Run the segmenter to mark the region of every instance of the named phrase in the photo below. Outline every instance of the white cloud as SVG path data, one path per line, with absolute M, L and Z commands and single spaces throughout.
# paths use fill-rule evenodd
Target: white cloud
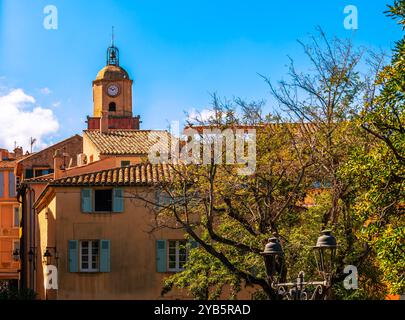
M 30 149 L 29 140 L 32 137 L 37 139 L 34 148 L 39 149 L 46 146 L 43 140 L 46 136 L 55 133 L 59 128 L 59 124 L 52 110 L 43 108 L 36 105 L 36 101 L 34 97 L 28 95 L 21 89 L 15 89 L 5 95 L 0 95 L 0 147 L 6 148 L 10 150 L 14 149 L 14 142 L 16 141 L 18 145 L 24 147 L 24 152 Z
M 47 87 L 43 87 L 45 88 L 41 88 L 40 91 L 43 95 L 49 95 L 52 91 Z
M 195 111 L 197 110 L 193 109 L 188 113 L 188 121 L 193 123 L 201 121 L 201 122 L 205 122 L 215 117 L 215 111 L 213 110 L 208 109 L 204 109 L 200 111 Z

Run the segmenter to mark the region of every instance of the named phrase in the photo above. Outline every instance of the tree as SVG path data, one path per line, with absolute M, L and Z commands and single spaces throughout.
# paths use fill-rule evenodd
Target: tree
M 229 155 L 224 148 L 218 153 L 210 152 L 210 162 L 206 164 L 171 165 L 173 179 L 155 186 L 167 201 L 152 201 L 139 194 L 133 195 L 154 206 L 156 227 L 182 228 L 190 238 L 198 243 L 199 247 L 191 250 L 191 257 L 184 271 L 167 279 L 164 293 L 174 286 L 186 288 L 197 298 L 217 298 L 226 285 L 233 287 L 231 298 L 244 285 L 253 286 L 258 290 L 256 295 L 274 299 L 279 297 L 267 281 L 261 252 L 268 238 L 275 232 L 281 240 L 286 253 L 286 263 L 280 271 L 282 282 L 290 275 L 295 278 L 297 271 L 303 269 L 312 276 L 317 276 L 310 248 L 315 242 L 320 230 L 327 227 L 332 228 L 339 239 L 338 275 L 333 279 L 338 294 L 342 295 L 339 285 L 345 276 L 342 272 L 346 263 L 363 267 L 366 283 L 379 279 L 374 273 L 370 245 L 356 233 L 363 225 L 356 217 L 351 177 L 342 174 L 347 162 L 360 145 L 368 149 L 369 137 L 356 123 L 367 87 L 366 79 L 362 79 L 357 67 L 364 52 L 356 50 L 350 42 L 336 39 L 330 41 L 320 29 L 319 37 L 312 37 L 309 44 L 301 43 L 311 65 L 310 72 L 298 72 L 291 60 L 288 82 L 282 80 L 277 88 L 267 78 L 271 91 L 283 110 L 289 117 L 278 115 L 262 115 L 261 102 L 222 101 L 213 95 L 213 116 L 190 127 L 196 130 L 188 139 L 206 144 L 212 143 L 212 135 L 204 135 L 202 129 L 223 130 L 243 129 L 246 140 L 241 150 L 249 149 L 246 145 L 252 137 L 247 133 L 248 129 L 256 129 L 256 160 L 254 174 L 241 176 L 240 171 L 244 164 L 223 164 L 216 161 L 219 157 L 225 158 Z M 188 149 L 184 154 L 190 156 L 202 154 L 200 147 Z M 379 293 L 369 291 L 364 287 L 365 295 L 377 297 Z
M 405 118 L 404 113 L 405 67 L 404 57 L 405 51 L 405 38 L 397 42 L 390 65 L 384 66 L 381 59 L 374 59 L 373 67 L 376 78 L 368 88 L 363 110 L 356 122 L 368 135 L 368 143 L 360 145 L 353 151 L 350 159 L 342 170 L 342 178 L 351 182 L 352 201 L 356 218 L 362 224 L 362 228 L 358 230 L 358 237 L 366 242 L 376 258 L 378 268 L 382 271 L 384 281 L 388 286 L 389 292 L 400 294 L 405 291 L 405 233 L 404 222 L 405 194 L 404 189 L 405 167 Z M 395 1 L 393 6 L 389 6 L 388 15 L 398 20 L 400 25 L 405 26 L 405 1 Z

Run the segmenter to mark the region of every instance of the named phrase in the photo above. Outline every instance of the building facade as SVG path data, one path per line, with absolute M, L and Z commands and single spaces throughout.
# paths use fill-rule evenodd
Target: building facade
M 123 168 L 116 168 L 53 180 L 47 186 L 34 206 L 38 215 L 40 235 L 38 258 L 42 260 L 37 265 L 37 291 L 41 299 L 161 299 L 161 292 L 164 278 L 171 273 L 180 271 L 187 258 L 188 250 L 196 244 L 186 242 L 183 230 L 162 229 L 153 233 L 154 219 L 153 207 L 146 206 L 144 201 L 136 197 L 140 195 L 155 202 L 154 183 L 168 178 L 170 168 L 166 165 L 139 164 Z M 44 288 L 44 278 L 46 265 L 56 265 L 58 289 Z M 165 299 L 188 298 L 184 293 L 173 291 Z
M 35 263 L 34 259 L 36 248 L 35 242 L 37 237 L 36 218 L 33 208 L 33 203 L 46 186 L 43 182 L 34 184 L 20 183 L 18 193 L 19 204 L 21 215 L 21 225 L 20 254 L 21 268 L 20 287 L 34 289 L 35 287 L 35 279 L 34 275 L 35 269 Z M 77 166 L 77 161 L 78 155 L 82 153 L 83 138 L 79 135 L 75 135 L 48 147 L 38 152 L 30 154 L 16 160 L 14 171 L 17 180 L 23 182 L 34 178 L 41 177 L 53 176 L 54 168 L 54 155 L 56 150 L 60 150 L 63 156 L 61 165 L 66 169 Z
M 23 157 L 21 148 L 16 148 L 13 153 L 9 152 L 4 149 L 0 149 L 0 284 L 17 288 L 20 277 L 20 265 L 18 257 L 18 253 L 20 249 L 20 205 L 17 199 L 17 194 L 16 190 L 18 182 L 16 179 L 14 172 L 17 161 L 17 159 Z

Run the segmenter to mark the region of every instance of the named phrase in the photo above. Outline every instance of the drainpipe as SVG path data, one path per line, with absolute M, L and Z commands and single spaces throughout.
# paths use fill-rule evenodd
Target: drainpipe
M 34 254 L 32 258 L 32 261 L 30 261 L 30 288 L 35 291 L 35 274 L 34 276 L 35 271 L 36 256 L 36 243 L 35 241 L 36 237 L 36 233 L 35 235 L 36 228 L 35 224 L 36 222 L 35 215 L 35 211 L 33 207 L 33 205 L 35 197 L 35 190 L 30 187 L 29 186 L 30 198 L 30 250 L 33 250 Z
M 26 245 L 27 241 L 26 236 L 26 203 L 24 200 L 27 194 L 26 191 L 27 187 L 24 184 L 19 191 L 19 197 L 17 197 L 18 202 L 20 203 L 22 207 L 21 212 L 22 210 L 21 223 L 22 235 L 20 241 L 20 258 L 21 256 L 20 265 L 20 280 L 19 289 L 21 290 L 27 288 L 26 278 L 27 270 L 27 261 L 26 256 L 27 258 Z

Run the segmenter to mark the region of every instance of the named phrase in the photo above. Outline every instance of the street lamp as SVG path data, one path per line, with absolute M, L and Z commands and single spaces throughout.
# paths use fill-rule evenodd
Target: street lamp
M 51 258 L 54 257 L 57 264 L 58 258 L 59 260 L 59 255 L 57 251 L 56 247 L 46 247 L 46 249 L 43 256 L 44 260 L 42 261 L 48 265 L 52 264 L 51 263 Z M 52 249 L 54 254 L 51 253 L 51 251 Z
M 317 240 L 317 244 L 313 247 L 319 273 L 323 276 L 324 280 L 330 283 L 333 272 L 337 245 L 336 238 L 332 235 L 330 230 L 325 230 L 320 233 L 322 234 Z
M 282 280 L 284 259 L 284 253 L 281 245 L 279 241 L 275 236 L 269 239 L 262 254 L 263 255 L 268 279 L 270 285 L 276 292 L 278 297 L 282 299 L 295 300 L 314 300 L 321 297 L 326 290 L 331 286 L 331 280 L 333 273 L 334 263 L 337 245 L 336 238 L 332 235 L 330 230 L 325 230 L 320 233 L 322 234 L 317 241 L 316 246 L 313 247 L 317 263 L 318 272 L 323 276 L 324 281 L 313 281 L 307 282 L 303 279 L 305 275 L 303 271 L 299 272 L 296 282 L 278 283 L 276 275 L 277 273 Z M 311 296 L 309 291 L 309 287 L 316 287 Z
M 13 260 L 15 261 L 19 261 L 20 259 L 20 253 L 18 249 L 16 249 L 12 252 Z
M 44 262 L 48 265 L 50 264 L 50 260 L 52 256 L 52 255 L 48 248 L 46 248 L 46 250 L 43 256 L 44 258 Z
M 271 282 L 277 271 L 280 275 L 283 267 L 284 259 L 284 253 L 281 245 L 278 239 L 274 235 L 266 245 L 264 250 L 262 254 L 264 258 L 266 271 L 269 279 Z

